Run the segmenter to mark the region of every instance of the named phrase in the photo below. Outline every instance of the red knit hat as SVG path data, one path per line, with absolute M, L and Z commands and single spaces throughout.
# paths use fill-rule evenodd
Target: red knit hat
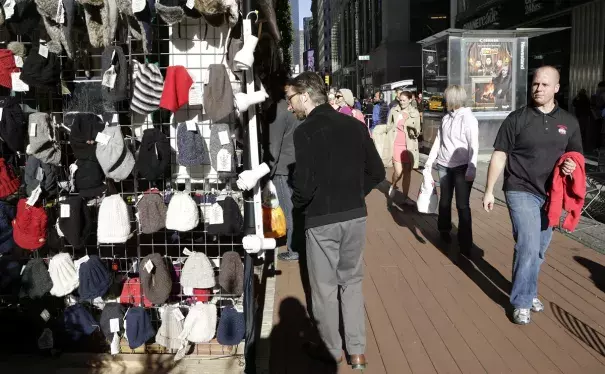
M 43 207 L 29 206 L 26 203 L 26 199 L 20 199 L 17 206 L 17 212 L 16 217 L 13 221 L 13 235 L 15 243 L 20 247 L 27 250 L 33 251 L 43 246 L 46 242 L 47 226 L 47 215 Z
M 172 112 L 176 112 L 179 108 L 188 103 L 189 99 L 189 92 L 193 82 L 191 77 L 185 67 L 181 66 L 169 66 L 166 71 L 166 76 L 164 84 L 164 87 L 160 102 L 160 107 L 170 110 Z
M 7 164 L 4 158 L 0 158 L 0 198 L 3 199 L 11 195 L 17 191 L 21 183 L 19 179 L 15 174 L 11 166 Z
M 11 73 L 21 71 L 17 67 L 14 60 L 14 55 L 12 51 L 7 49 L 0 49 L 0 85 L 8 88 L 12 88 Z

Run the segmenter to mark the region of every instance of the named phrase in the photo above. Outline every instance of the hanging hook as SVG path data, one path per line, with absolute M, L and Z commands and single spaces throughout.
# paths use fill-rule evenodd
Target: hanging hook
M 259 20 L 258 12 L 259 14 L 258 10 L 254 10 L 254 11 L 249 12 L 246 17 L 246 19 L 250 19 L 250 17 L 252 14 L 256 15 L 256 19 L 255 23 L 258 23 L 258 18 Z

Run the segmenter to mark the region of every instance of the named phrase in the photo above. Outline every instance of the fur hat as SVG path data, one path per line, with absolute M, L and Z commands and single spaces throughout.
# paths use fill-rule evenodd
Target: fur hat
M 206 343 L 213 339 L 216 333 L 217 315 L 217 310 L 216 305 L 199 303 L 191 307 L 183 325 L 183 331 L 179 337 L 193 343 Z
M 51 295 L 59 297 L 66 296 L 76 289 L 79 285 L 78 273 L 77 272 L 71 257 L 69 253 L 60 253 L 52 257 L 49 263 L 49 273 L 52 280 L 53 287 L 50 291 Z
M 353 107 L 354 105 L 354 98 L 353 94 L 351 90 L 342 88 L 343 89 L 339 89 L 339 91 L 342 95 L 345 103 L 350 107 Z
M 46 30 L 51 39 L 61 45 L 65 50 L 68 57 L 73 58 L 74 47 L 73 46 L 73 36 L 72 34 L 76 9 L 74 0 L 35 0 L 39 12 L 42 17 Z M 59 3 L 61 1 L 64 11 L 64 23 L 62 24 L 58 22 L 57 18 Z
M 47 113 L 37 112 L 29 115 L 28 123 L 29 143 L 26 150 L 28 154 L 33 155 L 43 163 L 55 165 L 60 165 L 61 159 L 61 152 L 59 144 L 54 140 L 52 135 L 54 131 L 50 124 L 50 118 Z
M 39 26 L 40 17 L 34 0 L 15 0 L 14 15 L 9 19 L 4 21 L 15 36 L 28 36 L 30 41 L 38 40 L 40 35 Z
M 238 297 L 243 293 L 244 267 L 240 256 L 236 251 L 231 251 L 225 253 L 222 257 L 220 266 L 219 277 L 219 284 L 226 293 Z
M 25 58 L 27 53 L 25 45 L 21 42 L 13 41 L 7 45 L 7 49 L 11 50 L 15 56 L 18 56 L 22 58 Z
M 168 298 L 172 289 L 172 282 L 170 274 L 166 265 L 165 259 L 158 253 L 154 253 L 147 256 L 141 260 L 139 272 L 144 294 L 149 300 L 155 304 L 163 304 Z M 153 265 L 150 272 L 148 271 L 147 264 L 150 261 Z
M 205 254 L 201 252 L 193 252 L 186 249 L 184 252 L 185 255 L 189 256 L 186 261 L 181 273 L 180 283 L 183 288 L 196 288 L 205 289 L 214 287 L 216 283 L 213 266 L 211 262 Z
M 99 243 L 110 244 L 124 243 L 132 236 L 131 231 L 131 225 L 129 211 L 128 207 L 120 195 L 116 194 L 104 198 L 99 209 L 99 213 L 97 233 L 97 238 Z
M 197 0 L 200 4 L 199 6 L 202 10 L 204 17 L 209 24 L 215 27 L 220 27 L 227 22 L 231 28 L 235 25 L 239 19 L 239 7 L 236 0 Z
M 101 47 L 110 46 L 114 39 L 118 20 L 118 8 L 115 0 L 76 0 L 83 5 L 90 44 L 96 48 Z
M 150 48 L 153 37 L 151 23 L 152 18 L 155 8 L 155 3 L 152 1 L 148 1 L 143 11 L 134 14 L 132 8 L 132 0 L 115 0 L 119 11 L 127 21 L 130 35 L 137 40 L 141 40 L 144 53 L 149 53 Z
M 183 341 L 179 337 L 183 330 L 184 319 L 179 321 L 174 311 L 179 308 L 178 305 L 167 305 L 160 308 L 161 324 L 156 335 L 155 342 L 166 348 L 176 350 L 181 348 Z
M 166 217 L 166 228 L 170 230 L 182 231 L 183 232 L 192 230 L 198 226 L 199 222 L 199 210 L 197 205 L 188 192 L 176 192 L 172 197 L 168 206 Z
M 166 227 L 166 221 L 167 207 L 161 195 L 156 191 L 151 191 L 143 194 L 142 198 L 138 201 L 137 206 L 139 217 L 140 232 L 144 234 L 152 234 Z
M 126 145 L 120 127 L 118 126 L 108 126 L 101 132 L 110 137 L 107 145 L 98 142 L 96 149 L 96 157 L 106 176 L 118 182 L 127 178 L 133 170 L 135 163 L 134 157 Z
M 185 16 L 185 13 L 183 9 L 180 4 L 180 0 L 158 0 L 155 5 L 156 11 L 159 16 L 169 25 L 181 22 Z

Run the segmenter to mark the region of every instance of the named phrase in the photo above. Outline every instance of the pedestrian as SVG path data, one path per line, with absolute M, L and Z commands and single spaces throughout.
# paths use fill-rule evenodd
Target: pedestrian
M 383 166 L 386 168 L 392 166 L 392 162 L 393 146 L 396 133 L 394 129 L 389 130 L 387 126 L 389 107 L 384 100 L 384 95 L 381 91 L 376 92 L 374 97 L 375 103 L 373 107 L 372 121 L 372 125 L 370 129 L 376 148 L 383 162 Z
M 411 94 L 412 95 L 411 106 L 416 109 L 418 109 L 418 104 L 416 95 L 415 91 L 412 91 Z
M 378 154 L 366 128 L 354 119 L 340 114 L 329 106 L 322 81 L 316 74 L 305 72 L 292 79 L 286 90 L 290 108 L 302 122 L 294 133 L 294 139 L 297 167 L 295 171 L 293 201 L 295 209 L 304 212 L 307 262 L 311 289 L 312 309 L 322 339 L 330 353 L 329 362 L 342 362 L 342 341 L 339 331 L 340 306 L 342 311 L 346 349 L 353 369 L 362 369 L 366 367 L 365 351 L 366 341 L 364 302 L 362 293 L 363 265 L 362 253 L 365 242 L 367 214 L 365 196 L 385 178 L 385 172 Z M 319 347 L 312 345 L 306 345 L 309 354 L 321 356 Z
M 365 125 L 365 119 L 363 113 L 359 110 L 354 107 L 354 98 L 352 92 L 348 89 L 340 89 L 336 95 L 337 103 L 339 107 L 338 111 L 346 115 L 351 116 L 357 119 Z
M 506 202 L 511 218 L 515 243 L 510 300 L 513 308 L 513 321 L 518 324 L 528 324 L 532 320 L 530 311 L 539 312 L 545 308 L 538 298 L 537 286 L 540 267 L 545 257 L 545 253 L 552 237 L 552 228 L 548 227 L 548 222 L 545 207 L 555 165 L 564 153 L 573 151 L 582 153 L 582 141 L 578 123 L 574 116 L 561 108 L 553 98 L 560 88 L 558 71 L 553 66 L 543 66 L 535 72 L 531 88 L 532 103 L 511 113 L 502 124 L 496 138 L 489 168 L 486 189 L 483 200 L 484 209 L 489 212 L 493 209 L 495 200 L 493 192 L 496 181 L 505 167 L 504 186 Z M 570 158 L 562 163 L 560 172 L 567 176 L 571 175 L 577 166 Z
M 336 93 L 330 93 L 328 96 L 328 101 L 330 105 L 334 110 L 338 110 L 339 109 L 339 105 L 337 104 Z
M 400 88 L 396 88 L 393 94 L 393 98 L 389 105 L 389 110 L 393 109 L 395 107 L 399 104 L 398 100 L 400 93 L 404 90 Z
M 377 91 L 374 96 L 374 104 L 372 108 L 372 117 L 373 121 L 372 122 L 371 131 L 373 131 L 377 126 L 382 125 L 386 125 L 388 117 L 389 107 L 384 100 L 384 95 L 381 91 Z
M 354 98 L 354 103 L 353 108 L 359 110 L 357 111 L 362 111 L 362 106 L 359 100 L 355 97 Z
M 478 122 L 471 109 L 465 106 L 467 99 L 467 94 L 464 88 L 458 85 L 451 85 L 445 91 L 445 98 L 448 112 L 443 118 L 423 171 L 432 178 L 431 174 L 434 162 L 436 162 L 440 185 L 441 196 L 439 202 L 438 228 L 442 239 L 449 245 L 451 238 L 452 222 L 451 218 L 452 202 L 455 191 L 457 209 L 459 218 L 458 237 L 459 251 L 470 258 L 473 243 L 472 230 L 472 220 L 470 204 L 470 196 L 474 179 L 476 175 L 477 159 L 479 149 Z M 458 252 L 453 250 L 450 254 L 452 259 L 456 260 Z

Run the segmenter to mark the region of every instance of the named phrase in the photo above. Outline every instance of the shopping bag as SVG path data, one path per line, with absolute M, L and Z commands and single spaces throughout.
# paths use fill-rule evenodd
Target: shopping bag
M 272 238 L 277 239 L 286 236 L 286 220 L 285 215 L 281 207 L 271 208 L 263 206 L 263 220 L 264 234 L 265 238 Z
M 432 175 L 428 172 L 429 173 L 423 173 L 423 181 L 420 187 L 417 202 L 417 208 L 419 213 L 430 214 L 438 214 L 438 203 L 439 203 L 437 191 Z
M 277 194 L 276 188 L 270 179 L 265 185 L 263 189 L 261 194 L 262 202 L 263 207 L 271 208 L 275 208 L 279 207 L 279 200 Z

